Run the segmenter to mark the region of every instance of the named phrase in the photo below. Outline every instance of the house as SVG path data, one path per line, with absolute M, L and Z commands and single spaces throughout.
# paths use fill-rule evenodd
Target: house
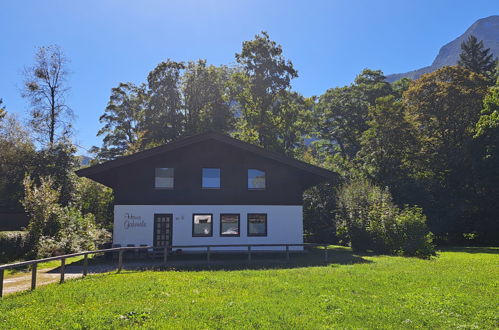
M 303 218 L 302 195 L 304 190 L 325 181 L 333 179 L 338 175 L 329 171 L 280 154 L 273 153 L 256 146 L 221 134 L 211 132 L 193 136 L 77 171 L 78 175 L 92 179 L 113 189 L 115 197 L 113 243 L 125 246 L 131 244 L 138 246 L 145 244 L 154 246 L 260 244 L 303 244 Z M 246 249 L 246 247 L 220 247 L 217 249 Z M 266 250 L 283 249 L 283 247 L 259 247 Z M 302 247 L 290 247 L 297 250 Z

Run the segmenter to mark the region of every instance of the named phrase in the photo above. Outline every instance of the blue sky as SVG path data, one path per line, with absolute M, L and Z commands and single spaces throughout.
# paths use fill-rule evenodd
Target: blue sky
M 477 19 L 499 14 L 499 1 L 437 1 L 337 0 L 321 1 L 198 0 L 166 1 L 141 0 L 29 1 L 18 0 L 0 2 L 0 95 L 9 112 L 18 113 L 22 119 L 27 111 L 27 103 L 20 97 L 21 73 L 23 67 L 31 64 L 36 45 L 59 44 L 71 60 L 70 94 L 67 101 L 75 113 L 76 143 L 85 148 L 101 143 L 95 135 L 101 126 L 98 120 L 107 103 L 111 88 L 123 81 L 143 82 L 149 72 L 160 62 L 168 58 L 178 61 L 205 59 L 212 65 L 234 63 L 234 54 L 241 50 L 241 43 L 263 30 L 268 31 L 272 39 L 283 45 L 285 56 L 292 60 L 300 76 L 293 82 L 293 88 L 306 96 L 319 95 L 329 88 L 349 84 L 363 68 L 381 69 L 387 74 L 407 71 L 431 64 L 441 46 L 459 36 Z

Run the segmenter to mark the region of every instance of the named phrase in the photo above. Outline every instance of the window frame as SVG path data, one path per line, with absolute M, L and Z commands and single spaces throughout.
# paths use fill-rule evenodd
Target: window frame
M 213 214 L 211 213 L 193 213 L 192 216 L 192 237 L 213 237 Z M 195 234 L 194 230 L 195 226 L 194 219 L 195 221 L 195 216 L 209 216 L 211 217 L 210 228 L 210 233 L 209 235 L 199 234 Z
M 220 233 L 220 237 L 240 237 L 241 235 L 240 216 L 240 214 L 238 213 L 220 213 Z M 222 234 L 222 218 L 224 215 L 231 216 L 237 216 L 238 221 L 237 222 L 238 230 L 238 234 Z
M 173 190 L 175 186 L 175 168 L 173 167 L 155 167 L 154 170 L 154 189 L 157 190 Z M 156 187 L 156 170 L 158 169 L 172 169 L 173 173 L 173 178 L 172 176 L 173 182 L 173 183 L 172 187 Z
M 246 175 L 246 180 L 247 190 L 249 190 L 262 191 L 267 189 L 267 171 L 257 168 L 248 168 L 246 172 L 247 176 Z M 250 170 L 254 170 L 259 171 L 264 173 L 265 177 L 265 186 L 262 188 L 250 188 L 249 185 L 249 181 L 250 177 L 249 176 L 249 172 Z
M 212 190 L 220 190 L 222 186 L 221 173 L 222 172 L 220 167 L 202 167 L 201 170 L 201 189 Z M 203 178 L 204 178 L 203 174 L 204 169 L 218 169 L 219 171 L 219 186 L 217 187 L 204 187 L 203 184 Z
M 267 213 L 248 213 L 247 216 L 247 236 L 250 237 L 267 237 L 268 235 L 268 217 Z M 263 234 L 251 234 L 249 228 L 250 230 L 250 216 L 252 216 L 253 215 L 264 215 L 265 217 L 265 233 Z

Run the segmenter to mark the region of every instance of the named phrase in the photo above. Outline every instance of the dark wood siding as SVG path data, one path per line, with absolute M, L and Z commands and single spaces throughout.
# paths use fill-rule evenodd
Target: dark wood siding
M 320 178 L 286 165 L 217 141 L 208 140 L 114 169 L 105 175 L 111 180 L 115 195 L 115 204 L 120 205 L 248 205 L 254 204 L 269 205 L 301 205 L 303 190 L 318 183 Z M 175 169 L 174 178 L 174 190 L 154 189 L 154 169 L 158 167 L 171 167 Z M 202 167 L 221 168 L 221 189 L 201 189 Z M 266 190 L 247 190 L 247 172 L 249 168 L 264 170 L 266 174 Z

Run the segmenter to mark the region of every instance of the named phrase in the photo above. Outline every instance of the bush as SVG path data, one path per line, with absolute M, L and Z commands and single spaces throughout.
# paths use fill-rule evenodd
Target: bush
M 335 219 L 336 221 L 337 233 L 342 243 L 350 245 L 354 251 L 361 251 L 372 250 L 376 252 L 409 256 L 428 257 L 435 254 L 432 242 L 433 237 L 426 225 L 426 218 L 419 207 L 406 207 L 402 210 L 393 203 L 390 192 L 372 184 L 366 180 L 356 180 L 342 186 L 337 193 L 338 197 L 337 203 L 338 207 Z
M 28 249 L 27 236 L 27 232 L 17 231 L 7 231 L 3 232 L 0 232 L 0 262 L 4 263 L 8 262 L 22 258 Z
M 62 207 L 58 202 L 60 192 L 52 188 L 54 182 L 49 178 L 41 178 L 39 187 L 28 177 L 24 181 L 25 187 L 25 196 L 23 204 L 30 217 L 30 222 L 28 226 L 29 234 L 29 239 L 32 246 L 31 254 L 41 257 L 45 257 L 60 254 L 70 253 L 95 249 L 97 245 L 102 243 L 110 237 L 109 233 L 105 230 L 98 227 L 95 222 L 94 216 L 90 213 L 83 215 L 78 207 L 70 206 Z
M 421 208 L 405 206 L 403 210 L 396 216 L 396 239 L 399 241 L 394 245 L 401 248 L 401 254 L 409 256 L 415 256 L 424 258 L 435 254 L 435 247 L 433 244 L 433 235 L 429 230 L 426 223 L 427 219 L 423 213 Z

